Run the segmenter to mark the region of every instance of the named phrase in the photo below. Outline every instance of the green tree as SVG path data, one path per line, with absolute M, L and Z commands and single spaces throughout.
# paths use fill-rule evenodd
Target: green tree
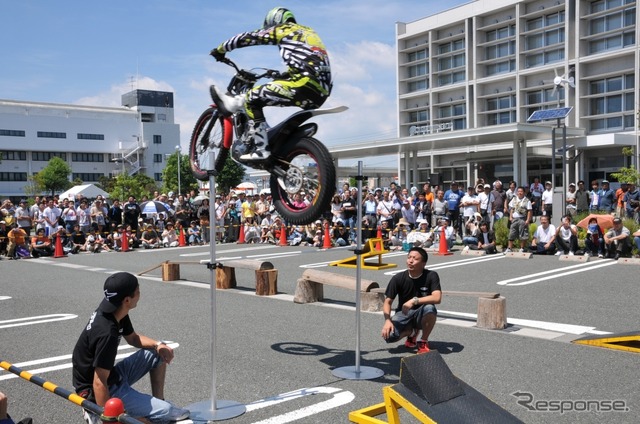
M 216 178 L 216 182 L 219 192 L 228 193 L 233 188 L 239 185 L 244 180 L 245 174 L 245 168 L 229 157 L 228 156 L 222 171 Z
M 163 191 L 167 192 L 172 191 L 178 194 L 178 157 L 179 153 L 175 152 L 168 157 L 163 172 Z M 180 155 L 180 190 L 182 194 L 190 192 L 192 190 L 198 190 L 198 181 L 192 176 L 188 155 Z
M 27 184 L 23 185 L 23 190 L 25 194 L 29 200 L 33 199 L 35 196 L 39 196 L 44 190 L 37 177 L 37 175 L 27 176 Z
M 127 174 L 120 174 L 113 179 L 112 189 L 108 191 L 109 195 L 111 199 L 116 198 L 126 201 L 130 195 L 139 200 L 144 196 L 150 197 L 157 188 L 154 180 L 143 174 L 137 174 L 132 176 Z
M 58 157 L 54 157 L 49 161 L 47 166 L 37 173 L 35 177 L 37 181 L 45 191 L 50 192 L 52 196 L 57 191 L 62 191 L 67 189 L 73 185 L 69 180 L 69 176 L 72 171 L 69 165 L 62 159 Z
M 640 173 L 632 163 L 629 167 L 623 167 L 619 168 L 618 172 L 612 173 L 611 176 L 621 183 L 632 183 L 636 184 L 640 178 Z M 624 147 L 622 150 L 622 154 L 626 157 L 634 157 L 634 147 Z

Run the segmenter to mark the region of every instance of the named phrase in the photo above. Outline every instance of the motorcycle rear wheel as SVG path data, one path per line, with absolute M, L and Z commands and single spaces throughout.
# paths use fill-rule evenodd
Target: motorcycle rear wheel
M 224 165 L 229 154 L 229 150 L 223 147 L 224 127 L 224 122 L 221 115 L 216 108 L 211 107 L 204 111 L 198 119 L 194 127 L 190 141 L 189 154 L 190 164 L 192 173 L 195 178 L 202 181 L 208 181 L 209 177 L 207 170 L 209 167 L 209 159 L 211 154 L 215 154 L 215 160 L 214 169 L 219 172 L 223 169 Z
M 283 179 L 272 173 L 270 180 L 270 184 L 274 207 L 287 223 L 291 225 L 306 225 L 319 218 L 330 209 L 330 203 L 336 187 L 336 173 L 332 158 L 329 152 L 321 142 L 314 138 L 305 137 L 296 142 L 291 142 L 284 146 L 273 154 L 276 164 L 287 173 Z M 301 199 L 306 196 L 307 201 L 305 206 L 301 206 Z

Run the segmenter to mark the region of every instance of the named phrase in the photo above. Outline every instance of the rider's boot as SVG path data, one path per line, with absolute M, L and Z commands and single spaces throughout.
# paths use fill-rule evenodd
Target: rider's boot
M 222 91 L 214 85 L 210 85 L 210 94 L 212 99 L 224 117 L 225 116 L 230 116 L 239 110 L 244 106 L 245 99 L 245 95 L 240 95 L 232 96 L 227 94 Z
M 246 152 L 238 158 L 242 161 L 261 161 L 266 159 L 270 156 L 270 152 L 267 150 L 268 142 L 268 138 L 267 131 L 269 127 L 265 121 L 257 122 L 249 121 L 248 126 L 248 131 L 246 135 L 245 144 L 247 145 Z

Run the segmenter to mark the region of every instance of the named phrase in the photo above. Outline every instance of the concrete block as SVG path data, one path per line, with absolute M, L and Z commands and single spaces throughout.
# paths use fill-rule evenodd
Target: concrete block
M 571 261 L 584 263 L 589 262 L 590 258 L 589 256 L 581 255 L 560 255 L 559 257 L 559 261 Z
M 628 265 L 640 265 L 640 258 L 619 258 L 617 262 L 619 263 L 617 264 Z
M 524 259 L 531 259 L 533 255 L 532 253 L 528 252 L 510 252 L 505 254 L 505 257 L 509 258 Z
M 474 250 L 468 249 L 466 250 L 462 250 L 461 255 L 468 256 L 482 256 L 486 255 L 486 251 L 482 250 Z

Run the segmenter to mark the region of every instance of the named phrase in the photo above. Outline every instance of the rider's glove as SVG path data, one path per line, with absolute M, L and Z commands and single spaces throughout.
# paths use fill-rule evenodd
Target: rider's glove
M 226 52 L 221 52 L 217 49 L 219 48 L 213 48 L 215 49 L 211 50 L 210 55 L 214 57 L 218 62 L 223 61 L 225 57 Z

